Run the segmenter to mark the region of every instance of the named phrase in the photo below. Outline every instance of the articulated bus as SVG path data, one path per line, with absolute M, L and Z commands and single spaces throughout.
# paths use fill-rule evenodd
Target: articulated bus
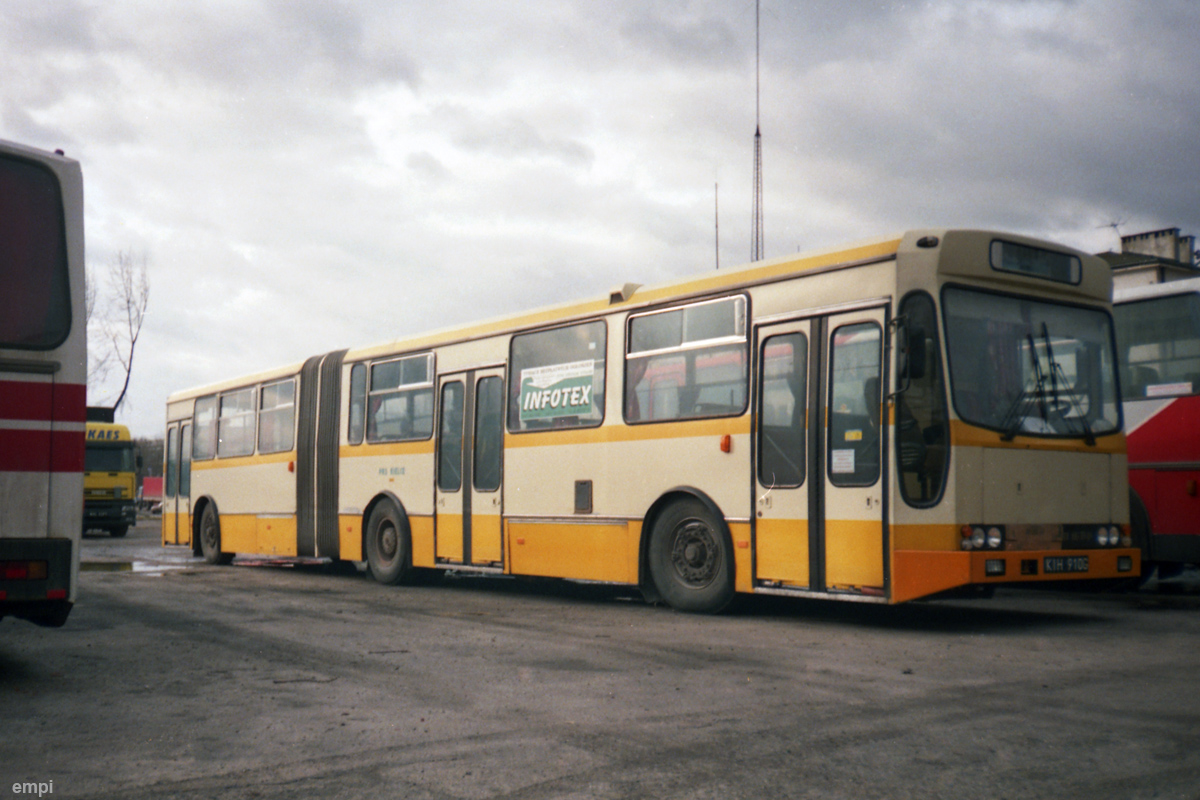
M 1127 433 L 1131 494 L 1131 521 L 1135 541 L 1142 549 L 1146 575 L 1154 571 L 1159 579 L 1179 574 L 1186 564 L 1200 564 L 1200 332 L 1200 278 L 1120 289 L 1114 292 L 1114 313 Z
M 65 623 L 76 595 L 82 519 L 86 378 L 86 338 L 84 304 L 83 177 L 78 163 L 63 156 L 0 141 L 0 617 L 11 615 L 53 627 Z
M 650 288 L 628 283 L 597 299 L 360 349 L 326 352 L 292 366 L 172 395 L 168 400 L 163 543 L 188 545 L 215 564 L 249 553 L 364 561 L 377 581 L 391 584 L 437 569 L 636 585 L 648 600 L 688 611 L 719 612 L 740 592 L 894 603 L 957 592 L 980 594 L 1000 583 L 1131 577 L 1139 572 L 1139 551 L 1130 546 L 1125 452 L 1110 311 L 1111 273 L 1099 258 L 1019 236 L 960 230 L 927 230 L 824 252 L 755 263 Z

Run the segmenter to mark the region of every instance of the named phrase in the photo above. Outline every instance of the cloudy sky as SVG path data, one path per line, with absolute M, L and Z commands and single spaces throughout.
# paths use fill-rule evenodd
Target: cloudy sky
M 474 1 L 470 0 L 5 0 L 0 15 L 0 138 L 65 151 L 84 165 L 88 263 L 101 281 L 118 252 L 145 258 L 152 292 L 127 403 L 120 416 L 139 436 L 161 435 L 164 399 L 172 391 L 433 328 L 603 293 L 620 282 L 652 283 L 715 268 L 714 211 L 719 206 L 721 266 L 749 261 L 755 96 L 755 8 L 753 0 Z M 767 257 L 927 226 L 984 226 L 1043 236 L 1093 252 L 1117 248 L 1117 235 L 1168 227 L 1200 235 L 1200 4 L 1192 0 L 964 0 L 924 2 L 762 1 L 761 96 Z M 112 403 L 121 386 L 116 371 L 90 393 L 92 403 Z

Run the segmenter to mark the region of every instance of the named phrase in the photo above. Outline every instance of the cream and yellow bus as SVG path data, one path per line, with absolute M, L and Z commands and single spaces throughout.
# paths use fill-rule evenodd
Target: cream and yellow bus
M 1110 311 L 1111 273 L 1104 261 L 1063 247 L 1014 235 L 964 230 L 926 230 L 834 250 L 755 263 L 650 288 L 628 283 L 599 298 L 360 349 L 331 351 L 292 366 L 175 394 L 168 399 L 163 542 L 191 546 L 213 564 L 247 553 L 366 562 L 373 577 L 389 585 L 434 569 L 637 585 L 647 598 L 687 611 L 718 612 L 739 592 L 893 603 L 1020 582 L 1137 576 L 1140 556 L 1129 540 L 1125 450 Z

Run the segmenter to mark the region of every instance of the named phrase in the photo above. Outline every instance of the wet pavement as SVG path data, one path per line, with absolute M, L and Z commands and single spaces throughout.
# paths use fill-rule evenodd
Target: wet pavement
M 586 798 L 1200 798 L 1200 647 L 1200 595 L 1188 589 L 1118 593 L 1000 590 L 994 599 L 887 606 L 750 598 L 720 618 L 692 616 L 646 605 L 628 588 L 505 579 L 449 578 L 434 586 L 383 587 L 357 572 L 259 559 L 212 568 L 183 548 L 160 548 L 156 528 L 142 524 L 120 540 L 90 535 L 83 543 L 80 601 L 64 629 L 50 630 L 7 618 L 0 623 L 0 794 L 23 782 L 53 782 L 55 798 L 503 798 L 515 800 Z

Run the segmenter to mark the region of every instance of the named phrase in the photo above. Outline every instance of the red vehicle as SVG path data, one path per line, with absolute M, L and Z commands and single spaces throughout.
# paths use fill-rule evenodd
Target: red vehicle
M 65 623 L 76 596 L 82 522 L 86 384 L 86 327 L 84 309 L 83 189 L 79 163 L 56 154 L 0 141 L 0 617 L 11 615 L 52 627 Z
M 1114 292 L 1114 313 L 1128 450 L 1131 514 L 1134 541 L 1143 549 L 1143 576 L 1149 576 L 1155 567 L 1160 579 L 1179 573 L 1187 564 L 1200 564 L 1200 350 L 1200 277 L 1122 289 Z

